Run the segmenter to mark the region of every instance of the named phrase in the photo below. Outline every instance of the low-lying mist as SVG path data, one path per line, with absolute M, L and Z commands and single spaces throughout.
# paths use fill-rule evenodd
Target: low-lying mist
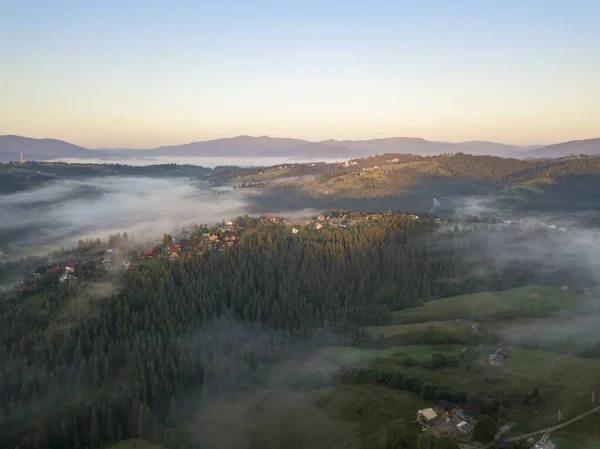
M 245 213 L 247 204 L 243 197 L 229 192 L 219 192 L 194 184 L 186 183 L 181 179 L 164 179 L 133 177 L 112 177 L 108 178 L 88 178 L 81 180 L 67 180 L 49 184 L 37 189 L 15 194 L 0 196 L 0 243 L 15 248 L 24 248 L 29 246 L 70 247 L 80 238 L 107 238 L 110 233 L 127 232 L 139 239 L 153 238 L 191 223 L 213 223 Z
M 0 248 L 9 247 L 16 256 L 39 254 L 63 247 L 71 248 L 81 239 L 107 239 L 109 235 L 126 232 L 138 242 L 158 239 L 166 232 L 176 232 L 192 224 L 206 224 L 211 225 L 246 214 L 258 215 L 265 214 L 279 215 L 281 211 L 269 204 L 257 206 L 253 200 L 262 192 L 247 192 L 225 187 L 213 187 L 179 178 L 117 177 L 96 177 L 76 180 L 63 180 L 47 184 L 41 187 L 9 195 L 0 195 Z M 286 217 L 300 219 L 318 214 L 319 210 L 308 208 L 284 212 Z
M 241 167 L 264 166 L 271 166 L 290 163 L 329 162 L 339 162 L 341 158 L 304 158 L 276 157 L 236 157 L 234 158 L 226 156 L 220 157 L 213 156 L 167 157 L 142 157 L 129 157 L 125 158 L 121 157 L 112 159 L 74 158 L 67 158 L 55 159 L 51 160 L 70 163 L 118 164 L 124 164 L 137 166 L 141 166 L 157 164 L 189 164 L 212 168 L 219 166 L 229 166 L 233 165 Z

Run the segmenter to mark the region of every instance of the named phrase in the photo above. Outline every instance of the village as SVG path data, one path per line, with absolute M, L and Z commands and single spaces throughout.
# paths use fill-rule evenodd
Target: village
M 99 240 L 95 241 L 83 252 L 80 247 L 69 254 L 65 254 L 64 259 L 53 260 L 35 269 L 31 275 L 18 282 L 15 286 L 15 292 L 22 294 L 34 289 L 37 281 L 47 273 L 58 276 L 59 283 L 69 283 L 77 281 L 77 267 L 82 264 L 93 263 L 107 272 L 122 271 L 139 264 L 155 266 L 162 260 L 178 261 L 212 251 L 223 251 L 227 248 L 237 248 L 240 244 L 240 239 L 246 228 L 244 219 L 240 217 L 234 221 L 230 220 L 224 221 L 217 226 L 197 226 L 194 232 L 187 231 L 179 233 L 176 237 L 166 234 L 163 239 L 152 242 L 134 244 L 127 239 L 103 243 Z M 274 215 L 264 215 L 256 219 L 261 225 L 276 225 L 293 235 L 299 234 L 301 230 L 308 233 L 329 229 L 346 229 L 358 226 L 375 226 L 384 217 L 383 213 L 365 213 L 341 211 L 330 211 L 305 219 L 297 219 Z M 438 223 L 443 219 L 427 214 L 394 214 L 416 222 L 434 221 Z M 523 220 L 515 222 L 503 219 L 503 224 L 523 226 Z M 500 363 L 501 356 L 496 356 L 489 363 Z M 549 230 L 565 231 L 565 229 L 545 226 Z M 450 225 L 453 220 L 443 220 Z M 0 291 L 6 291 L 6 286 L 2 286 Z M 544 228 L 544 223 L 540 223 L 540 227 Z
M 49 259 L 47 264 L 35 268 L 31 274 L 17 283 L 14 288 L 16 293 L 23 294 L 33 290 L 37 282 L 45 276 L 57 276 L 60 283 L 70 283 L 78 281 L 78 273 L 82 267 L 89 264 L 108 273 L 123 271 L 137 265 L 155 266 L 163 260 L 179 261 L 213 251 L 223 251 L 228 248 L 237 248 L 240 244 L 240 239 L 246 228 L 244 220 L 226 220 L 217 226 L 198 226 L 193 232 L 185 231 L 174 237 L 166 233 L 162 239 L 144 243 L 135 243 L 126 236 L 112 236 L 107 243 L 98 240 L 80 243 L 73 251 Z M 357 226 L 375 226 L 384 214 L 349 213 L 334 211 L 329 213 L 314 216 L 309 219 L 290 219 L 282 216 L 264 215 L 256 219 L 261 226 L 276 225 L 295 236 L 302 229 L 308 231 L 318 231 L 328 229 L 345 229 Z M 428 217 L 413 214 L 401 214 L 407 219 L 418 221 Z
M 468 404 L 463 407 L 454 407 L 449 403 L 442 401 L 437 406 L 424 409 L 417 411 L 415 421 L 422 426 L 422 431 L 427 431 L 438 437 L 454 437 L 462 449 L 473 449 L 479 447 L 473 438 L 473 432 L 477 423 L 478 410 Z M 549 433 L 546 433 L 538 439 L 532 438 L 527 439 L 526 443 L 529 448 L 536 449 L 556 449 L 556 445 L 549 439 Z M 513 427 L 513 423 L 506 423 L 500 426 L 494 438 L 497 443 L 497 447 L 503 447 L 505 444 L 502 436 Z

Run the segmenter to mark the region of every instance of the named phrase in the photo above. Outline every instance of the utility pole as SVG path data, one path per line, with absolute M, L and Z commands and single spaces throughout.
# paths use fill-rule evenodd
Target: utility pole
M 595 390 L 593 390 L 592 393 L 592 403 L 596 402 L 595 401 Z
M 558 413 L 558 422 L 562 422 L 563 416 L 562 418 L 562 414 L 559 408 Z

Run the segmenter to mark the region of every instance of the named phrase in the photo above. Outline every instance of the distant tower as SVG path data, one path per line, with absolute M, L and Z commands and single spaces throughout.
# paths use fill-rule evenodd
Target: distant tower
M 24 157 L 23 159 L 23 155 L 24 154 L 20 153 L 20 161 L 19 159 L 20 164 L 24 164 L 25 162 Z

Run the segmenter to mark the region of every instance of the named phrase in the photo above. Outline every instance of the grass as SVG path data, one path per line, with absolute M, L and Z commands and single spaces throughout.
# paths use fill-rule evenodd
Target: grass
M 145 440 L 139 439 L 130 439 L 126 440 L 107 446 L 107 449 L 161 449 L 164 447 L 161 445 L 156 445 Z
M 417 410 L 427 405 L 415 395 L 401 391 L 391 390 L 383 386 L 361 385 L 345 385 L 334 388 L 328 388 L 305 392 L 295 392 L 277 389 L 258 391 L 240 396 L 234 399 L 219 399 L 203 403 L 199 408 L 193 421 L 188 427 L 194 438 L 199 444 L 216 449 L 236 447 L 245 447 L 250 440 L 259 447 L 271 448 L 302 449 L 309 447 L 316 449 L 348 449 L 371 448 L 385 427 L 386 432 L 412 429 L 418 431 L 412 422 Z
M 272 180 L 286 176 L 290 173 L 290 169 L 287 167 L 282 167 L 282 169 L 277 168 L 273 169 L 265 169 L 262 175 L 255 175 L 239 176 L 233 179 L 233 184 L 239 184 L 251 182 L 256 182 Z
M 600 338 L 597 322 L 599 318 L 590 297 L 552 287 L 531 286 L 506 291 L 480 293 L 436 300 L 419 307 L 394 313 L 395 323 L 406 323 L 364 329 L 376 338 L 383 336 L 383 344 L 394 344 L 394 337 L 424 334 L 431 330 L 457 336 L 473 334 L 470 328 L 473 320 L 482 322 L 482 328 L 488 336 L 495 336 L 506 344 L 518 344 L 524 342 L 540 342 L 543 349 L 527 349 L 519 347 L 510 355 L 506 367 L 492 367 L 487 364 L 487 355 L 496 350 L 495 346 L 468 346 L 468 352 L 476 357 L 469 365 L 462 363 L 457 367 L 432 370 L 425 365 L 407 366 L 403 359 L 408 357 L 417 362 L 431 359 L 432 354 L 439 353 L 458 357 L 460 351 L 465 345 L 435 345 L 393 346 L 385 349 L 367 350 L 328 349 L 329 353 L 340 360 L 349 360 L 360 366 L 366 366 L 386 372 L 399 372 L 442 387 L 487 395 L 501 390 L 511 401 L 508 417 L 517 423 L 515 431 L 538 429 L 556 424 L 558 409 L 566 420 L 592 408 L 591 394 L 594 389 L 600 392 L 600 360 L 589 359 L 543 350 L 544 343 L 574 341 L 597 342 Z M 541 392 L 541 400 L 527 407 L 523 403 L 524 395 L 537 385 Z M 600 434 L 600 427 L 576 423 L 573 428 L 580 434 L 589 435 Z
M 343 365 L 356 366 L 368 366 L 371 364 L 392 363 L 390 364 L 398 363 L 398 369 L 403 359 L 410 358 L 416 361 L 426 361 L 431 360 L 431 356 L 436 353 L 457 355 L 462 346 L 450 345 L 407 345 L 403 346 L 395 346 L 383 349 L 367 349 L 343 346 L 332 346 L 324 348 L 320 354 L 331 358 Z
M 509 410 L 509 418 L 522 425 L 514 430 L 529 430 L 555 425 L 558 408 L 562 413 L 565 420 L 591 408 L 591 393 L 594 389 L 600 392 L 600 379 L 596 376 L 600 369 L 600 360 L 587 359 L 543 351 L 519 348 L 512 352 L 505 367 L 492 367 L 487 364 L 487 355 L 494 351 L 494 347 L 482 347 L 480 357 L 471 363 L 470 369 L 463 366 L 433 370 L 422 366 L 405 366 L 404 360 L 409 357 L 415 362 L 430 361 L 432 355 L 437 353 L 457 357 L 463 346 L 451 345 L 415 345 L 392 347 L 379 350 L 333 347 L 325 348 L 324 354 L 348 365 L 370 368 L 385 372 L 399 372 L 442 387 L 461 390 L 482 395 L 496 395 L 499 390 L 512 401 Z M 541 393 L 540 401 L 529 406 L 523 406 L 523 397 L 537 385 Z M 476 351 L 477 347 L 468 347 L 469 351 Z
M 371 167 L 372 171 L 364 171 L 348 174 L 343 174 L 328 179 L 321 184 L 337 193 L 350 196 L 359 193 L 363 196 L 372 196 L 384 194 L 389 195 L 402 192 L 406 187 L 414 185 L 423 178 L 434 176 L 447 176 L 448 174 L 439 163 L 432 161 L 415 161 L 406 163 L 378 165 L 377 168 Z
M 590 313 L 584 316 L 578 316 L 567 318 L 528 318 L 498 321 L 486 323 L 484 328 L 505 341 L 514 342 L 536 341 L 542 345 L 554 343 L 573 342 L 590 345 L 600 341 L 600 317 L 595 313 Z
M 430 302 L 421 307 L 394 312 L 393 317 L 396 323 L 424 322 L 463 319 L 482 321 L 493 321 L 503 319 L 531 317 L 529 318 L 554 316 L 575 310 L 583 301 L 583 296 L 554 287 L 542 286 L 529 286 L 504 291 L 477 293 L 442 299 Z
M 439 321 L 407 324 L 401 325 L 377 326 L 364 328 L 364 330 L 374 337 L 378 339 L 382 334 L 385 339 L 396 335 L 403 335 L 413 333 L 421 333 L 432 329 L 440 331 L 449 332 L 459 334 L 471 330 L 472 323 L 464 320 L 457 323 L 456 320 L 450 321 Z
M 584 437 L 569 430 L 560 431 L 555 435 L 551 435 L 550 438 L 556 445 L 559 449 L 600 449 L 600 439 L 596 437 Z M 595 421 L 591 421 L 585 424 L 592 427 L 597 425 L 597 417 L 594 417 Z M 571 427 L 566 428 L 571 430 Z

